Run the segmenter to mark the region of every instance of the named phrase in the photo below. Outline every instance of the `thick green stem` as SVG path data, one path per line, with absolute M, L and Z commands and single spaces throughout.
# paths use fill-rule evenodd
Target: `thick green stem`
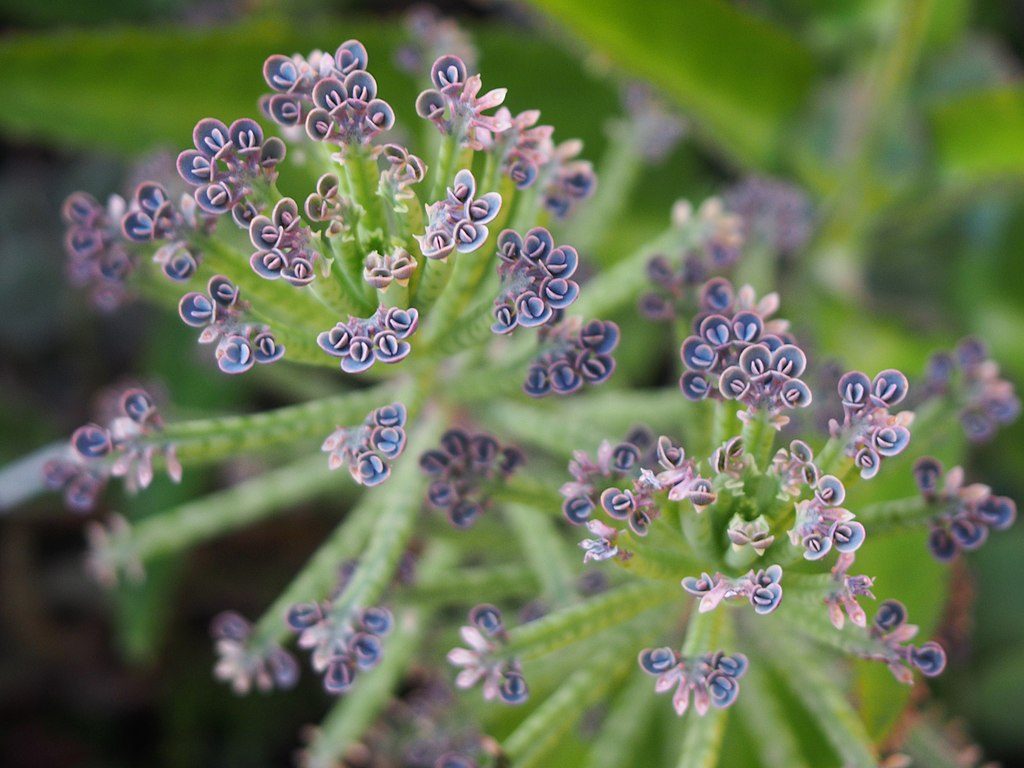
M 729 709 L 711 708 L 703 717 L 694 712 L 688 713 L 684 728 L 683 740 L 678 768 L 714 768 L 718 761 L 722 746 Z M 716 611 L 704 614 L 692 611 L 682 652 L 686 658 L 720 650 L 723 644 L 727 615 L 725 611 Z
M 741 433 L 745 452 L 749 453 L 755 460 L 757 468 L 761 473 L 765 472 L 771 460 L 776 431 L 767 414 L 761 411 L 749 416 L 744 424 Z
M 426 479 L 418 466 L 417 457 L 434 445 L 440 435 L 442 425 L 438 413 L 424 416 L 411 432 L 404 459 L 385 487 L 374 491 L 383 507 L 375 522 L 372 534 L 358 565 L 341 594 L 335 601 L 331 611 L 332 620 L 338 625 L 346 624 L 356 611 L 376 604 L 391 581 L 422 509 Z
M 226 489 L 147 518 L 132 526 L 130 536 L 126 543 L 126 554 L 144 561 L 160 556 L 183 551 L 198 544 L 242 528 L 286 510 L 297 503 L 320 496 L 332 490 L 340 500 L 355 494 L 355 485 L 346 473 L 330 472 L 324 454 L 307 457 Z
M 441 139 L 436 160 L 434 164 L 433 180 L 428 198 L 431 202 L 439 200 L 444 195 L 447 188 L 454 180 L 455 170 L 460 154 L 458 150 L 459 139 L 457 135 L 446 135 Z
M 385 640 L 383 659 L 378 667 L 359 676 L 353 688 L 334 706 L 321 723 L 305 752 L 303 764 L 311 768 L 334 768 L 370 727 L 387 706 L 419 648 L 433 612 L 430 608 L 419 607 L 402 609 L 396 616 L 395 629 Z M 429 579 L 435 578 L 452 564 L 452 553 L 446 548 L 434 548 L 424 557 L 419 569 L 421 577 Z
M 634 633 L 621 631 L 608 639 L 599 652 L 587 660 L 582 668 L 576 671 L 549 697 L 534 710 L 512 733 L 504 743 L 503 751 L 515 768 L 527 768 L 549 764 L 542 761 L 588 707 L 597 703 L 633 669 L 635 663 L 633 651 L 636 641 Z
M 856 511 L 858 521 L 862 523 L 871 535 L 898 529 L 917 527 L 925 523 L 935 515 L 937 510 L 920 496 L 883 502 L 863 507 Z
M 184 464 L 213 461 L 282 443 L 298 441 L 313 436 L 326 436 L 336 426 L 359 424 L 373 408 L 413 396 L 411 387 L 400 388 L 391 382 L 367 389 L 347 392 L 337 396 L 250 415 L 231 416 L 172 423 L 152 438 L 155 443 L 176 445 L 179 458 Z
M 804 652 L 804 648 L 798 643 L 784 642 L 772 642 L 770 652 L 765 655 L 779 671 L 781 676 L 791 691 L 804 705 L 806 709 L 841 758 L 844 764 L 850 768 L 876 768 L 878 761 L 870 738 L 860 717 L 843 694 L 836 683 L 819 664 L 816 655 Z M 763 643 L 770 643 L 766 635 Z
M 289 634 L 285 619 L 290 608 L 297 603 L 323 599 L 337 584 L 340 565 L 347 560 L 357 557 L 363 549 L 367 538 L 380 512 L 379 501 L 370 494 L 364 494 L 359 503 L 351 510 L 346 518 L 317 550 L 303 568 L 265 612 L 254 627 L 251 643 L 255 649 L 265 649 L 280 644 Z
M 607 253 L 600 250 L 600 244 L 629 200 L 644 165 L 634 140 L 635 132 L 631 123 L 624 121 L 617 124 L 608 144 L 608 148 L 599 165 L 598 177 L 600 181 L 596 193 L 582 208 L 572 221 L 567 234 L 567 241 L 573 245 L 582 253 L 596 251 L 604 263 L 608 262 Z
M 504 516 L 517 540 L 524 558 L 529 563 L 542 587 L 542 597 L 548 607 L 560 607 L 568 604 L 576 597 L 573 566 L 565 555 L 563 542 L 549 515 L 531 505 L 514 503 L 504 504 Z
M 486 596 L 488 600 L 497 601 L 506 598 L 528 598 L 535 595 L 540 585 L 532 568 L 517 564 L 509 564 L 489 567 L 462 568 L 432 579 L 422 578 L 413 586 L 403 591 L 400 596 L 401 600 L 412 605 L 429 602 L 457 605 L 471 604 L 480 596 Z
M 601 727 L 590 748 L 586 765 L 590 768 L 619 768 L 631 764 L 637 745 L 647 732 L 651 724 L 651 714 L 657 701 L 651 690 L 651 682 L 649 676 L 638 674 L 623 687 L 605 717 Z
M 661 252 L 673 250 L 684 245 L 691 236 L 685 229 L 671 228 L 610 268 L 603 271 L 587 284 L 586 288 L 573 306 L 573 314 L 589 319 L 606 316 L 632 305 L 648 283 L 646 264 L 651 257 Z
M 526 659 L 539 657 L 586 639 L 629 620 L 645 611 L 678 598 L 680 593 L 678 587 L 652 582 L 635 582 L 614 589 L 581 603 L 557 611 L 537 620 L 511 630 L 505 652 L 510 656 L 516 656 Z

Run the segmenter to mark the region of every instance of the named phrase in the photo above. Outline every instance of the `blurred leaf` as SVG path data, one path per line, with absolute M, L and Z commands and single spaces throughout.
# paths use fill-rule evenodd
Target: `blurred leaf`
M 257 113 L 257 98 L 268 90 L 261 76 L 261 62 L 272 53 L 331 49 L 346 38 L 359 37 L 369 49 L 372 70 L 383 96 L 390 102 L 407 128 L 417 130 L 423 126 L 412 108 L 419 85 L 396 68 L 390 55 L 404 34 L 400 25 L 327 20 L 298 27 L 285 22 L 248 22 L 228 27 L 203 29 L 176 27 L 51 32 L 10 37 L 0 49 L 0 67 L 5 73 L 5 108 L 0 115 L 0 129 L 17 137 L 75 147 L 102 148 L 137 154 L 158 146 L 183 147 L 189 144 L 192 128 L 199 118 L 210 115 L 226 120 Z M 538 108 L 558 127 L 560 137 L 581 136 L 588 144 L 589 154 L 596 154 L 603 140 L 601 124 L 593 115 L 613 115 L 618 99 L 608 83 L 584 72 L 580 63 L 552 43 L 518 37 L 507 31 L 481 30 L 479 34 L 487 86 L 509 86 L 511 109 Z M 542 87 L 554 70 L 559 73 L 558 88 Z
M 738 160 L 763 167 L 776 166 L 785 128 L 808 99 L 816 65 L 809 51 L 779 27 L 745 14 L 720 0 L 698 0 L 644 5 L 641 12 L 637 6 L 615 0 L 591 0 L 585 4 L 570 0 L 533 0 L 535 4 L 563 23 L 626 70 L 665 89 L 684 108 L 707 138 Z
M 957 179 L 971 181 L 1024 173 L 1024 143 L 1020 140 L 1024 132 L 1024 87 L 1004 87 L 970 95 L 938 105 L 932 110 L 931 119 L 937 154 L 944 173 Z

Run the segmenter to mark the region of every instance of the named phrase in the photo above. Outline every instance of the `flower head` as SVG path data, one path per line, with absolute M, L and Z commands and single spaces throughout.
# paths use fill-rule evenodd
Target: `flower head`
M 989 486 L 981 484 L 965 485 L 963 468 L 955 467 L 944 474 L 942 464 L 932 457 L 923 457 L 916 462 L 914 469 L 915 479 L 923 497 L 935 513 L 930 522 L 929 547 L 938 560 L 947 562 L 955 558 L 959 552 L 976 550 L 986 542 L 990 530 L 1002 531 L 1008 529 L 1016 519 L 1016 505 L 1012 499 L 993 494 Z
M 686 657 L 668 647 L 644 649 L 639 656 L 639 665 L 644 672 L 656 678 L 655 691 L 661 693 L 673 690 L 672 703 L 677 714 L 681 716 L 686 713 L 692 700 L 694 709 L 699 716 L 704 716 L 711 706 L 722 709 L 731 706 L 739 695 L 739 679 L 743 677 L 748 667 L 747 658 L 742 654 L 727 655 L 719 651 L 698 656 Z
M 247 322 L 244 318 L 249 305 L 239 299 L 240 291 L 229 279 L 221 275 L 210 278 L 205 292 L 189 292 L 182 297 L 179 303 L 179 317 L 189 326 L 202 329 L 199 339 L 200 344 L 216 343 L 215 358 L 221 371 L 231 374 L 240 374 L 250 370 L 257 364 L 271 364 L 284 357 L 285 349 L 266 326 Z
M 542 350 L 530 366 L 523 389 L 531 397 L 543 397 L 551 394 L 564 395 L 571 394 L 581 389 L 585 384 L 598 385 L 609 379 L 615 368 L 613 353 L 619 342 L 619 327 L 610 321 L 593 320 L 586 323 L 573 319 L 567 319 L 556 325 L 546 327 L 542 330 L 541 339 Z
M 210 630 L 216 645 L 218 660 L 214 669 L 214 676 L 219 680 L 229 683 L 236 694 L 241 695 L 247 694 L 254 688 L 265 693 L 273 689 L 289 689 L 297 683 L 299 674 L 298 664 L 292 655 L 277 645 L 272 645 L 263 650 L 252 646 L 252 625 L 237 612 L 225 611 L 214 618 Z
M 326 438 L 320 450 L 329 453 L 328 466 L 332 471 L 346 464 L 353 479 L 361 485 L 375 486 L 385 481 L 390 475 L 392 462 L 403 453 L 406 443 L 405 427 L 407 415 L 405 407 L 398 402 L 374 410 L 365 418 L 363 424 L 357 427 L 339 427 Z
M 501 334 L 511 333 L 517 327 L 535 327 L 555 322 L 561 317 L 561 313 L 575 301 L 579 294 L 579 285 L 572 279 L 580 260 L 575 249 L 568 245 L 556 246 L 549 231 L 542 227 L 535 227 L 522 236 L 511 230 L 504 230 L 498 237 L 498 273 L 501 280 L 501 290 L 494 303 L 492 331 Z
M 515 705 L 525 702 L 530 694 L 517 659 L 504 658 L 500 651 L 508 639 L 502 620 L 501 612 L 493 606 L 485 604 L 476 606 L 469 613 L 469 625 L 461 627 L 460 634 L 467 647 L 459 647 L 450 651 L 447 656 L 448 663 L 460 668 L 455 680 L 456 687 L 464 689 L 470 688 L 482 683 L 483 697 L 488 701 L 498 698 L 506 704 Z
M 207 213 L 219 216 L 230 211 L 234 220 L 239 226 L 247 228 L 252 218 L 263 204 L 257 190 L 258 186 L 272 183 L 277 175 L 276 167 L 284 158 L 286 149 L 283 141 L 276 137 L 265 138 L 261 127 L 253 120 L 246 118 L 236 120 L 229 126 L 213 118 L 207 118 L 197 123 L 193 132 L 194 149 L 185 150 L 178 155 L 177 164 L 179 174 L 186 183 L 195 187 L 194 197 L 199 207 Z
M 484 113 L 501 105 L 505 97 L 506 89 L 496 89 L 481 95 L 482 82 L 479 74 L 469 75 L 464 61 L 457 56 L 449 54 L 438 57 L 431 68 L 430 75 L 433 88 L 423 91 L 416 100 L 416 110 L 419 116 L 432 121 L 442 134 L 453 138 L 462 146 L 477 150 L 484 150 L 484 142 L 489 141 L 491 134 L 502 131 L 510 126 L 506 115 L 489 115 Z
M 45 483 L 53 490 L 63 490 L 66 504 L 75 512 L 86 512 L 92 510 L 110 477 L 122 477 L 129 492 L 135 493 L 149 486 L 154 476 L 153 465 L 156 458 L 162 459 L 173 482 L 180 482 L 182 470 L 174 445 L 160 442 L 159 435 L 163 428 L 163 421 L 151 396 L 140 388 L 132 387 L 120 392 L 114 412 L 104 423 L 90 423 L 78 428 L 72 435 L 65 455 L 47 462 L 43 469 Z
M 485 433 L 471 434 L 459 429 L 451 429 L 442 436 L 439 448 L 428 451 L 419 458 L 420 468 L 432 479 L 427 491 L 427 502 L 431 507 L 443 511 L 455 528 L 469 528 L 490 505 L 490 496 L 493 489 L 504 481 L 524 463 L 525 459 L 521 451 L 511 446 L 502 446 L 492 435 Z

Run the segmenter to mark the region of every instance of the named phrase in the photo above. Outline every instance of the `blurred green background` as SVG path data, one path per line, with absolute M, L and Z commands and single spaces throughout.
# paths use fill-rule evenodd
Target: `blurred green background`
M 819 212 L 819 229 L 782 301 L 792 315 L 813 319 L 813 333 L 822 351 L 854 365 L 920 370 L 927 355 L 969 332 L 984 336 L 1011 379 L 1024 381 L 1024 3 L 1019 0 L 668 0 L 633 4 L 612 0 L 537 0 L 532 4 L 440 3 L 476 37 L 486 85 L 508 87 L 512 111 L 538 106 L 562 139 L 579 135 L 595 162 L 605 152 L 607 121 L 620 114 L 619 88 L 625 77 L 649 80 L 680 109 L 690 125 L 687 140 L 663 165 L 646 171 L 629 212 L 597 255 L 608 263 L 664 224 L 675 198 L 699 200 L 754 172 L 783 178 L 807 190 Z M 175 318 L 136 306 L 104 318 L 64 282 L 59 205 L 69 191 L 122 192 L 187 144 L 197 118 L 252 116 L 263 86 L 259 65 L 269 53 L 331 48 L 348 37 L 363 39 L 382 91 L 408 125 L 418 84 L 397 70 L 393 55 L 405 38 L 402 2 L 159 0 L 0 0 L 0 390 L 0 464 L 62 437 L 84 421 L 95 392 L 124 378 L 165 382 L 180 414 L 265 407 L 302 395 L 269 374 L 227 381 L 198 361 L 193 339 Z M 151 570 L 146 586 L 120 590 L 112 600 L 80 574 L 81 524 L 49 496 L 0 518 L 0 761 L 13 766 L 222 765 L 287 764 L 300 726 L 319 719 L 325 697 L 307 680 L 295 696 L 236 700 L 210 680 L 205 623 L 225 604 L 257 610 L 282 586 L 331 524 L 322 507 L 312 506 Z M 961 719 L 989 757 L 1024 765 L 1024 565 L 1024 526 L 991 541 L 954 572 L 953 664 L 934 689 L 944 715 Z M 1018 423 L 970 459 L 969 475 L 1024 501 L 1024 426 Z M 137 514 L 157 510 L 255 469 L 243 460 L 214 472 L 192 474 L 181 488 L 159 483 L 132 505 Z M 630 356 L 668 356 L 667 338 L 638 324 Z M 247 562 L 255 555 L 268 563 L 255 574 Z M 329 386 L 329 379 L 309 378 L 310 391 Z

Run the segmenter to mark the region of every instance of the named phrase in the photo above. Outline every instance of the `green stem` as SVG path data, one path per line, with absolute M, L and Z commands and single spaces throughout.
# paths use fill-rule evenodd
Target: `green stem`
M 715 768 L 721 751 L 729 710 L 712 707 L 705 715 L 700 716 L 695 712 L 689 712 L 684 727 L 683 740 L 678 768 Z M 686 638 L 682 650 L 684 656 L 696 656 L 721 649 L 725 632 L 726 611 L 715 611 L 707 614 L 691 612 Z
M 765 768 L 809 768 L 800 752 L 799 745 L 793 731 L 792 720 L 780 705 L 777 697 L 772 690 L 773 684 L 768 678 L 768 674 L 761 665 L 755 664 L 750 666 L 742 681 L 742 690 L 735 705 L 744 725 L 750 733 L 758 747 L 760 760 Z
M 936 509 L 920 496 L 916 496 L 903 499 L 884 502 L 866 506 L 856 512 L 858 519 L 872 535 L 893 530 L 915 527 L 927 522 L 936 514 Z
M 418 607 L 401 610 L 396 616 L 395 629 L 385 642 L 383 659 L 377 668 L 359 676 L 352 690 L 335 705 L 320 724 L 313 739 L 305 751 L 303 764 L 311 768 L 334 768 L 350 749 L 373 724 L 389 703 L 420 646 L 433 611 L 429 608 Z M 452 564 L 451 552 L 446 548 L 434 548 L 424 557 L 419 569 L 421 577 L 434 578 Z
M 251 643 L 255 649 L 265 649 L 279 644 L 285 640 L 290 632 L 284 620 L 290 608 L 297 603 L 323 599 L 337 584 L 340 565 L 360 554 L 380 511 L 379 501 L 371 494 L 364 494 L 346 518 L 317 550 L 303 568 L 271 605 L 254 626 Z
M 533 711 L 510 735 L 504 744 L 503 753 L 516 768 L 529 768 L 540 765 L 551 765 L 542 761 L 569 730 L 587 708 L 603 699 L 607 693 L 625 677 L 635 664 L 631 651 L 636 641 L 634 633 L 621 631 L 608 639 L 599 652 L 587 660 L 584 667 L 576 671 L 550 696 Z
M 586 765 L 590 768 L 620 768 L 631 763 L 640 740 L 648 732 L 651 722 L 651 714 L 656 702 L 656 697 L 652 695 L 650 678 L 645 675 L 635 675 L 618 695 L 604 719 L 602 726 L 589 750 Z
M 604 317 L 626 307 L 636 300 L 648 282 L 646 264 L 650 258 L 660 252 L 672 250 L 685 244 L 691 235 L 684 229 L 670 228 L 610 268 L 602 271 L 590 281 L 573 307 L 573 314 L 586 318 Z
M 331 609 L 332 620 L 338 625 L 347 623 L 355 611 L 368 607 L 377 603 L 391 581 L 411 536 L 422 507 L 426 480 L 417 463 L 417 458 L 435 443 L 441 433 L 441 421 L 436 413 L 424 417 L 411 433 L 406 451 L 406 456 L 385 487 L 376 492 L 383 507 L 375 523 L 369 542 L 360 557 L 358 566 Z
M 542 587 L 542 597 L 548 607 L 559 607 L 569 604 L 576 596 L 573 566 L 565 555 L 563 542 L 550 517 L 532 505 L 509 503 L 503 507 L 505 521 L 509 524 L 517 540 L 524 558 L 530 565 Z
M 600 181 L 596 193 L 579 212 L 572 221 L 567 234 L 567 241 L 572 244 L 582 253 L 597 252 L 603 264 L 608 262 L 607 253 L 598 248 L 614 222 L 616 222 L 629 199 L 644 166 L 643 160 L 633 139 L 632 124 L 623 120 L 615 126 L 605 154 L 599 166 L 598 177 Z
M 422 578 L 412 587 L 403 591 L 400 596 L 402 601 L 414 605 L 424 602 L 432 602 L 457 605 L 473 603 L 477 596 L 485 596 L 490 600 L 495 601 L 505 598 L 527 598 L 536 594 L 539 584 L 532 568 L 517 563 L 487 567 L 464 568 L 430 579 Z
M 433 202 L 439 200 L 444 195 L 447 188 L 454 180 L 455 170 L 459 154 L 457 150 L 459 141 L 457 135 L 445 135 L 439 145 L 437 158 L 434 165 L 433 183 L 430 188 L 429 201 Z
M 744 450 L 754 458 L 758 471 L 762 473 L 766 471 L 771 460 L 776 431 L 767 414 L 762 412 L 757 412 L 746 420 L 741 431 L 741 435 L 743 440 Z
M 518 656 L 524 659 L 536 658 L 581 641 L 629 620 L 645 611 L 678 598 L 680 589 L 655 582 L 634 582 L 547 615 L 542 618 L 511 630 L 505 652 L 510 656 Z
M 764 654 L 779 671 L 788 688 L 804 705 L 806 709 L 841 758 L 844 764 L 850 768 L 876 768 L 878 761 L 870 738 L 861 719 L 832 678 L 826 672 L 818 663 L 816 655 L 807 653 L 800 644 L 788 642 L 773 642 L 769 653 Z M 763 642 L 769 642 L 767 637 L 762 637 Z
M 173 423 L 169 424 L 164 431 L 154 435 L 153 441 L 160 444 L 172 444 L 176 446 L 179 459 L 184 463 L 212 461 L 281 443 L 292 442 L 318 435 L 326 436 L 334 426 L 360 423 L 368 412 L 379 406 L 415 395 L 410 387 L 400 388 L 391 382 L 370 388 L 343 393 L 337 396 L 250 415 L 220 417 Z
M 298 503 L 325 494 L 329 489 L 337 494 L 334 501 L 353 496 L 354 484 L 346 474 L 328 471 L 325 455 L 317 454 L 291 463 L 229 488 L 144 519 L 132 526 L 130 538 L 126 543 L 126 553 L 143 561 L 188 549 L 198 544 L 247 526 L 289 509 Z

